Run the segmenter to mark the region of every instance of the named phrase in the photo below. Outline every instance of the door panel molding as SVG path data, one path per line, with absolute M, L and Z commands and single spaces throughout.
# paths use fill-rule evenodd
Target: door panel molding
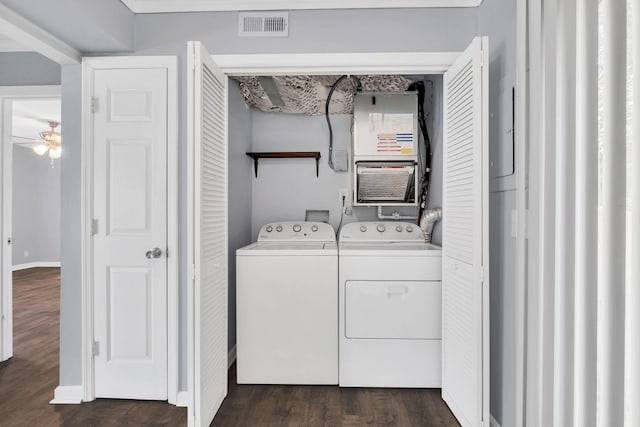
M 178 86 L 177 71 L 177 58 L 173 56 L 150 56 L 148 57 L 95 57 L 83 59 L 82 106 L 82 135 L 86 143 L 83 147 L 82 172 L 82 263 L 82 379 L 83 401 L 95 400 L 94 364 L 93 359 L 94 323 L 92 247 L 93 185 L 93 138 L 92 109 L 96 107 L 92 102 L 94 90 L 94 75 L 96 71 L 108 69 L 157 68 L 166 70 L 167 77 L 167 241 L 167 259 L 167 394 L 169 403 L 177 404 L 179 365 L 178 332 L 178 193 L 178 162 L 178 118 L 177 95 Z

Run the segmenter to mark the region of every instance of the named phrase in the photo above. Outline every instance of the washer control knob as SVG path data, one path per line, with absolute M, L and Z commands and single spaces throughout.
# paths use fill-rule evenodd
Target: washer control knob
M 283 228 L 281 225 L 279 225 L 276 227 L 276 231 L 278 232 L 282 232 Z
M 273 231 L 273 227 L 270 225 L 266 227 L 266 231 L 268 232 L 272 232 Z
M 311 227 L 311 231 L 313 232 L 317 232 L 318 230 L 318 226 L 316 225 L 312 225 Z
M 293 225 L 293 231 L 296 232 L 300 232 L 301 230 L 301 226 L 300 224 L 297 224 Z
M 397 233 L 398 232 L 402 232 L 403 230 L 402 226 L 398 225 L 396 228 Z
M 415 229 L 411 226 L 407 226 L 406 229 L 407 232 L 413 232 L 414 230 Z
M 384 225 L 382 224 L 378 224 L 377 229 L 378 232 L 384 232 L 386 229 Z
M 367 227 L 363 225 L 360 227 L 360 231 L 362 232 L 366 232 L 367 231 Z

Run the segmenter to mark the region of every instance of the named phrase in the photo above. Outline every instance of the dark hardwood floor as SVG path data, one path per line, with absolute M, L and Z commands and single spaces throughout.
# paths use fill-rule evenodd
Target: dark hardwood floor
M 311 427 L 322 426 L 331 427 L 335 426 L 416 427 L 458 427 L 458 423 L 440 396 L 440 389 L 392 389 L 370 388 L 340 388 L 336 386 L 287 386 L 265 385 L 237 385 L 234 365 L 229 372 L 229 393 L 211 426 L 249 426 L 272 427 L 287 426 L 291 427 L 306 426 Z
M 48 403 L 58 382 L 59 334 L 59 268 L 37 268 L 14 272 L 14 358 L 0 364 L 0 427 L 30 426 L 186 426 L 186 409 L 172 406 L 164 402 L 101 399 L 79 405 L 52 405 Z M 442 400 L 438 389 L 406 389 L 340 388 L 336 386 L 298 386 L 236 385 L 235 366 L 229 372 L 229 392 L 212 425 L 233 427 L 238 426 L 256 427 L 285 426 L 400 426 L 459 426 L 452 414 Z
M 35 268 L 13 272 L 14 357 L 0 364 L 0 427 L 25 426 L 76 426 L 80 427 L 99 426 L 186 426 L 186 409 L 173 406 L 165 402 L 100 399 L 79 405 L 49 405 L 59 381 L 59 305 L 60 290 L 59 283 L 60 273 L 59 268 Z

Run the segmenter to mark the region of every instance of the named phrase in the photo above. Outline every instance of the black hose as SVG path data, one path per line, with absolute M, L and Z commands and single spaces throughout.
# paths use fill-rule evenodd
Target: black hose
M 408 86 L 408 91 L 418 91 L 418 121 L 421 132 L 422 133 L 426 151 L 425 156 L 425 166 L 422 178 L 422 187 L 420 195 L 420 210 L 419 214 L 421 215 L 425 207 L 422 206 L 424 201 L 425 204 L 430 180 L 431 166 L 431 141 L 427 129 L 424 109 L 425 91 L 425 87 L 423 81 L 417 81 Z

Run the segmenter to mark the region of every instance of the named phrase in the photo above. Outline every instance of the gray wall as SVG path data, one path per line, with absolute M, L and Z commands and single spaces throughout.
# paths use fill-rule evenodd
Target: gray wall
M 502 427 L 516 426 L 515 406 L 516 380 L 516 311 L 515 287 L 516 273 L 516 241 L 511 229 L 511 214 L 516 208 L 516 172 L 514 168 L 514 149 L 512 134 L 508 132 L 512 125 L 512 89 L 515 85 L 516 61 L 516 2 L 509 0 L 484 0 L 478 10 L 478 33 L 489 36 L 490 88 L 490 127 L 489 131 L 490 145 L 490 297 L 491 308 L 490 317 L 491 351 L 490 368 L 490 412 Z
M 61 74 L 60 65 L 37 53 L 31 52 L 14 52 L 10 53 L 0 53 L 0 86 L 42 85 L 59 85 L 61 81 Z
M 260 161 L 257 179 L 252 175 L 253 196 L 252 201 L 252 235 L 255 240 L 261 226 L 269 222 L 288 220 L 304 221 L 306 209 L 330 210 L 330 224 L 337 229 L 340 218 L 341 200 L 337 191 L 341 188 L 349 188 L 349 172 L 333 172 L 328 165 L 328 129 L 324 116 L 310 116 L 294 114 L 267 113 L 255 109 L 251 126 L 254 151 L 321 151 L 319 175 L 316 177 L 315 159 L 265 159 Z M 351 115 L 332 115 L 332 122 L 335 150 L 348 149 L 350 145 Z M 345 216 L 345 223 L 354 219 Z
M 229 95 L 229 229 L 229 259 L 228 263 L 229 273 L 229 329 L 228 344 L 230 349 L 236 344 L 236 321 L 235 250 L 252 242 L 251 225 L 251 216 L 252 208 L 251 204 L 252 192 L 251 180 L 252 172 L 251 159 L 244 154 L 251 150 L 251 126 L 252 110 L 245 106 L 239 92 L 238 83 L 230 80 Z M 186 335 L 185 342 L 182 348 L 186 348 Z M 181 383 L 185 388 L 187 384 Z
M 289 38 L 267 38 L 237 37 L 238 15 L 234 12 L 212 13 L 150 14 L 136 16 L 136 52 L 165 52 L 183 50 L 183 42 L 187 40 L 201 40 L 212 54 L 251 53 L 346 52 L 450 51 L 462 51 L 476 33 L 476 8 L 432 8 L 428 9 L 394 9 L 290 11 Z M 384 28 L 384 37 L 380 36 Z
M 515 239 L 512 235 L 511 222 L 511 212 L 515 207 L 517 191 L 499 191 L 490 193 L 490 318 L 490 338 L 491 342 L 490 351 L 490 400 L 491 412 L 495 419 L 504 427 L 515 426 L 516 389 L 515 330 L 516 321 L 515 314 L 515 276 L 516 254 Z
M 13 174 L 12 188 L 13 192 L 12 215 L 12 246 L 13 266 L 34 262 L 60 262 L 60 174 L 59 161 L 55 161 L 57 168 L 51 168 L 48 156 L 38 156 L 29 148 L 14 146 L 13 151 Z
M 81 286 L 82 276 L 82 194 L 81 190 L 82 172 L 82 154 L 81 114 L 82 69 L 80 65 L 64 65 L 62 69 L 62 92 L 61 96 L 62 112 L 61 120 L 64 124 L 64 147 L 60 161 L 61 183 L 61 233 L 64 237 L 61 241 L 61 284 L 60 307 L 60 385 L 77 385 L 82 383 L 82 344 L 81 340 L 82 306 L 82 290 Z
M 138 55 L 175 55 L 179 57 L 180 94 L 179 130 L 180 134 L 180 235 L 185 236 L 185 211 L 186 167 L 185 152 L 186 130 L 186 80 L 184 72 L 187 40 L 201 40 L 212 53 L 272 53 L 382 51 L 462 51 L 476 34 L 488 34 L 492 39 L 491 63 L 501 68 L 495 76 L 492 70 L 492 94 L 500 102 L 504 101 L 505 91 L 495 91 L 497 81 L 514 72 L 514 66 L 505 58 L 511 50 L 506 44 L 496 43 L 514 37 L 513 27 L 515 20 L 514 6 L 509 0 L 485 0 L 480 9 L 436 9 L 291 11 L 290 38 L 257 39 L 237 37 L 237 15 L 232 13 L 170 14 L 142 15 L 135 17 L 135 46 L 132 53 Z M 60 380 L 62 385 L 79 384 L 81 379 L 80 290 L 80 187 L 81 170 L 80 117 L 80 71 L 78 66 L 63 67 L 63 120 L 65 124 L 65 144 L 69 144 L 74 150 L 67 150 L 62 169 L 63 203 L 63 224 L 62 261 L 63 265 L 61 311 L 61 347 Z M 510 389 L 503 384 L 512 384 L 514 377 L 513 372 L 506 371 L 497 377 L 499 367 L 492 370 L 492 411 L 505 426 L 509 425 L 508 409 L 500 397 Z M 510 321 L 510 315 L 496 319 L 492 312 L 492 333 L 505 339 L 491 344 L 508 346 L 509 337 L 499 327 Z M 186 259 L 180 258 L 181 292 L 183 296 L 186 282 Z M 105 50 L 96 41 L 96 47 L 83 47 L 83 51 L 95 53 Z M 67 27 L 75 27 L 75 15 L 70 19 L 60 17 Z M 505 296 L 504 292 L 492 282 L 492 291 L 495 296 Z M 509 199 L 499 207 L 499 212 L 510 212 Z M 335 205 L 336 195 L 326 194 L 326 204 Z M 74 35 L 73 43 L 85 45 L 84 36 Z M 260 176 L 268 176 L 267 162 L 262 162 Z M 301 166 L 300 173 L 313 172 L 313 166 Z M 504 178 L 492 188 L 507 189 Z M 502 144 L 497 131 L 492 126 L 492 138 Z M 186 369 L 183 365 L 180 383 L 184 386 Z M 505 269 L 505 277 L 509 277 L 507 262 L 497 267 Z M 295 163 L 283 166 L 284 170 L 298 167 Z M 185 242 L 183 237 L 179 248 L 184 254 Z M 65 117 L 74 117 L 76 130 L 70 122 Z M 72 30 L 59 29 L 67 37 Z M 512 301 L 504 300 L 504 305 L 513 307 Z M 380 28 L 385 28 L 385 37 L 380 37 Z M 184 314 L 185 305 L 182 299 L 180 308 Z M 25 4 L 48 2 L 32 0 Z M 262 119 L 257 114 L 253 121 L 258 122 Z M 492 269 L 492 276 L 502 277 Z M 254 150 L 262 143 L 255 141 Z M 124 39 L 131 38 L 126 30 Z M 18 6 L 24 2 L 12 0 Z M 254 213 L 259 210 L 260 206 L 254 206 Z M 95 7 L 94 0 L 88 8 Z M 491 106 L 495 113 L 495 101 Z M 493 390 L 501 390 L 497 396 Z

